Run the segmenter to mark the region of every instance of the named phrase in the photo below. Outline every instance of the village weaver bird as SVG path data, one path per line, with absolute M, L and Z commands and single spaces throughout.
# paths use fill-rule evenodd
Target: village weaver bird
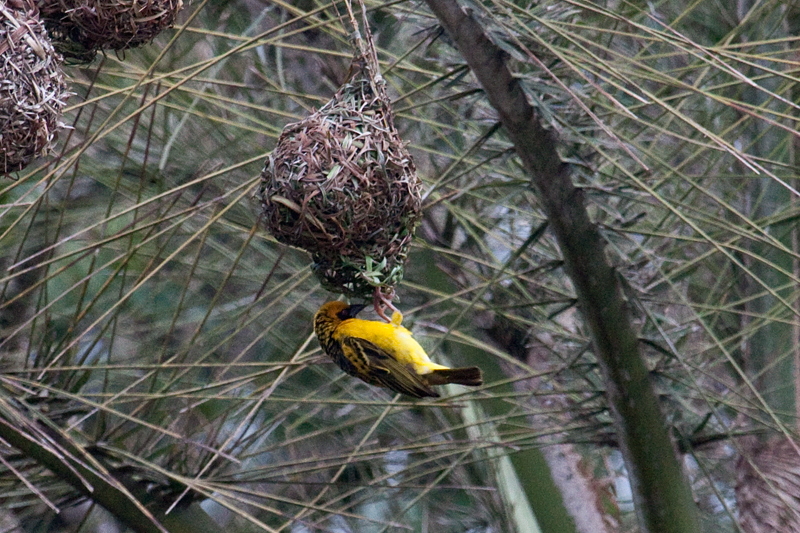
M 384 387 L 414 397 L 440 397 L 431 386 L 453 383 L 477 387 L 483 383 L 480 369 L 476 367 L 458 368 L 453 369 L 432 362 L 424 350 L 414 338 L 409 330 L 401 326 L 402 314 L 396 311 L 390 323 L 354 318 L 366 306 L 360 305 L 351 305 L 338 301 L 330 301 L 321 306 L 314 318 L 314 330 L 323 349 L 345 372 L 372 385 Z

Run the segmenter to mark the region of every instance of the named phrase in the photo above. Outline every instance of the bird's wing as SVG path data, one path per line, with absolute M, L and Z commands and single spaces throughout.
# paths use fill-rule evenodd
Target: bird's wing
M 357 337 L 348 337 L 343 339 L 341 343 L 345 356 L 357 367 L 365 367 L 369 375 L 376 383 L 401 393 L 418 398 L 425 397 L 440 397 L 437 393 L 418 375 L 399 362 L 387 352 L 371 342 Z

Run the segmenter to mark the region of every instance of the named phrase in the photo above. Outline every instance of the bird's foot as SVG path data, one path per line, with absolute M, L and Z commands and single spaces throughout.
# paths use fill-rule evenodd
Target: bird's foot
M 390 289 L 389 294 L 384 294 L 380 287 L 376 287 L 374 293 L 373 298 L 374 308 L 377 313 L 384 321 L 393 323 L 397 320 L 397 326 L 402 320 L 402 313 L 393 305 L 392 301 L 395 295 L 394 289 Z M 386 315 L 384 309 L 389 308 L 394 312 L 391 320 Z M 399 315 L 399 321 L 397 318 Z

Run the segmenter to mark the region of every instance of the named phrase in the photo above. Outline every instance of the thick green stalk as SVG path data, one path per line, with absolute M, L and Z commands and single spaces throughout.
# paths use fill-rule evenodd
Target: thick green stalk
M 639 521 L 643 530 L 652 533 L 688 533 L 700 531 L 699 518 L 690 487 L 675 452 L 667 427 L 638 348 L 637 336 L 631 323 L 629 310 L 621 292 L 616 273 L 605 256 L 603 239 L 588 217 L 582 192 L 574 187 L 569 176 L 569 167 L 559 159 L 555 137 L 543 127 L 519 84 L 505 64 L 502 53 L 487 37 L 478 22 L 454 0 L 426 0 L 472 70 L 499 116 L 537 190 L 551 227 L 561 248 L 567 273 L 575 287 L 582 313 L 591 332 L 594 349 L 604 375 L 608 401 L 632 486 Z

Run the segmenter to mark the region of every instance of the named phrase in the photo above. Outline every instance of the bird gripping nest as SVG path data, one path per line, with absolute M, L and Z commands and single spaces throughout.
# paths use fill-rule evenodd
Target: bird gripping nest
M 390 301 L 396 284 L 400 281 L 414 231 L 421 214 L 421 185 L 412 160 L 394 125 L 392 109 L 380 73 L 369 33 L 369 51 L 361 44 L 352 62 L 349 79 L 326 105 L 300 122 L 287 125 L 280 136 L 276 147 L 266 162 L 259 191 L 266 227 L 280 242 L 305 249 L 312 254 L 314 273 L 326 289 L 353 297 L 374 297 Z M 356 41 L 361 42 L 357 30 Z

